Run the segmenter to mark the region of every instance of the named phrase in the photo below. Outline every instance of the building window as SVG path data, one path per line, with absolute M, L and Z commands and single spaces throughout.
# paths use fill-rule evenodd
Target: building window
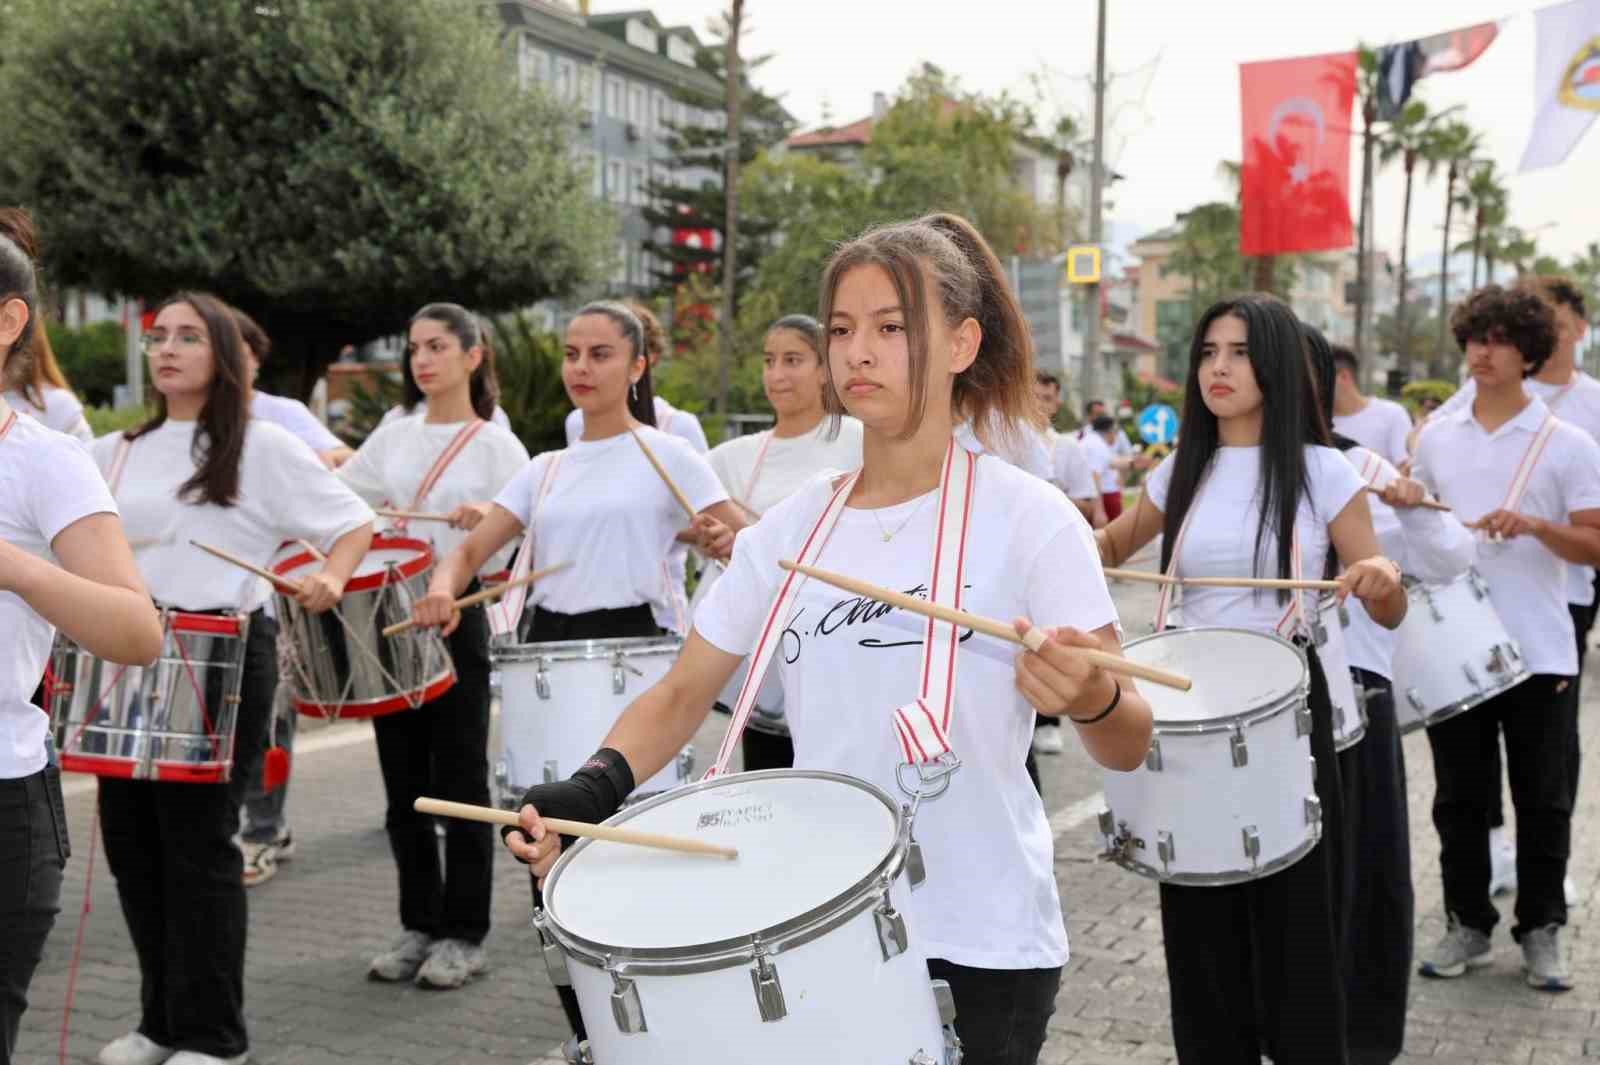
M 595 93 L 596 80 L 595 69 L 587 64 L 577 68 L 577 100 L 584 109 L 590 112 L 596 111 L 598 107 Z
M 630 202 L 636 205 L 645 205 L 648 201 L 646 182 L 646 168 L 642 165 L 636 165 L 631 166 L 631 195 Z
M 535 46 L 531 38 L 525 36 L 520 39 L 518 61 L 519 84 L 525 89 L 537 82 L 546 81 L 549 55 Z
M 605 112 L 607 116 L 620 120 L 625 119 L 624 88 L 621 77 L 607 76 L 604 81 L 605 97 Z
M 606 172 L 607 180 L 607 198 L 619 203 L 626 202 L 625 169 L 622 160 L 608 160 Z
M 654 97 L 654 113 L 655 127 L 659 130 L 666 130 L 669 124 L 671 112 L 671 102 L 665 94 L 657 92 Z
M 676 36 L 670 36 L 667 41 L 667 55 L 669 59 L 680 64 L 691 67 L 695 65 L 695 47 L 687 38 Z
M 602 186 L 602 176 L 599 162 L 596 155 L 593 151 L 579 151 L 576 158 L 581 172 L 585 173 L 589 177 L 592 187 L 592 196 L 596 199 L 602 199 L 604 194 Z
M 554 91 L 558 98 L 567 101 L 574 101 L 576 92 L 576 68 L 572 59 L 565 57 L 557 57 L 554 66 Z
M 637 126 L 642 128 L 645 124 L 647 117 L 647 92 L 644 86 L 631 84 L 628 88 L 628 111 L 627 120 Z
M 626 284 L 629 276 L 628 263 L 630 247 L 626 240 L 619 240 L 616 246 L 616 259 L 612 276 L 612 281 L 618 285 Z
M 625 38 L 628 44 L 652 53 L 658 52 L 658 43 L 657 34 L 651 28 L 639 19 L 629 19 L 625 25 Z

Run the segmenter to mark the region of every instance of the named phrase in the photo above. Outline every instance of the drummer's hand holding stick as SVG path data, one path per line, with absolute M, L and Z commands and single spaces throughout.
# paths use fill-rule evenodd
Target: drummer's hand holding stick
M 1037 629 L 1026 618 L 1013 621 L 1016 633 L 1033 648 L 1018 655 L 1015 661 L 1015 684 L 1026 700 L 1039 714 L 1072 722 L 1087 752 L 1103 767 L 1129 772 L 1142 764 L 1149 750 L 1153 724 L 1151 709 L 1137 689 L 1132 678 L 1115 677 L 1073 649 L 1096 650 L 1120 656 L 1120 646 L 1114 627 L 1109 625 L 1088 634 L 1071 627 Z
M 725 563 L 731 559 L 736 532 L 707 512 L 700 512 L 694 519 L 689 528 L 684 531 L 692 536 L 691 543 L 709 557 Z
M 294 598 L 309 614 L 321 614 L 337 605 L 350 578 L 370 547 L 374 530 L 371 522 L 338 538 L 327 553 L 320 570 L 301 580 Z
M 448 638 L 460 624 L 461 615 L 457 600 L 473 578 L 498 551 L 522 536 L 524 527 L 517 517 L 499 504 L 467 504 L 473 508 L 481 506 L 484 511 L 474 520 L 461 515 L 462 526 L 471 528 L 467 538 L 438 563 L 430 579 L 426 595 L 414 603 L 412 619 L 417 627 L 437 628 Z M 451 515 L 453 525 L 464 508 L 457 508 Z
M 1490 512 L 1473 522 L 1465 523 L 1467 528 L 1481 531 L 1497 542 L 1520 536 L 1531 536 L 1563 561 L 1577 565 L 1600 565 L 1600 507 L 1569 512 L 1568 522 L 1558 522 L 1523 514 L 1513 510 L 1499 509 Z
M 445 519 L 452 528 L 470 531 L 476 528 L 489 513 L 493 505 L 491 502 L 461 504 L 445 515 Z

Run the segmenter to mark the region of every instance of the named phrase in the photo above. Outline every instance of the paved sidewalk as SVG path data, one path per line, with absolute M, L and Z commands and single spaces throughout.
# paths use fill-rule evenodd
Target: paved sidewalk
M 529 931 L 527 875 L 508 859 L 500 863 L 496 880 L 490 973 L 464 991 L 449 993 L 370 983 L 364 979 L 366 961 L 396 932 L 395 878 L 382 825 L 384 799 L 369 730 L 358 726 L 303 730 L 289 809 L 299 851 L 274 880 L 249 892 L 251 931 L 247 970 L 247 1005 L 255 1061 L 261 1065 L 479 1065 L 527 1065 L 545 1058 L 564 1036 L 560 1010 Z M 1042 1060 L 1049 1065 L 1173 1061 L 1155 885 L 1094 859 L 1100 775 L 1080 751 L 1040 760 L 1057 837 L 1056 867 L 1074 951 Z M 1408 1052 L 1400 1061 L 1536 1065 L 1600 1058 L 1600 949 L 1587 931 L 1600 870 L 1600 816 L 1593 782 L 1600 778 L 1600 758 L 1588 755 L 1572 872 L 1581 893 L 1569 930 L 1577 989 L 1559 997 L 1533 992 L 1520 981 L 1520 955 L 1503 930 L 1497 934 L 1495 965 L 1456 982 L 1413 981 Z M 92 1062 L 99 1047 L 136 1024 L 138 974 L 111 881 L 95 845 L 92 903 L 81 954 L 67 1061 Z M 23 1065 L 54 1063 L 90 851 L 93 784 L 71 777 L 68 810 L 75 849 L 57 925 L 33 988 L 17 1061 Z M 1428 813 L 1433 788 L 1426 738 L 1418 734 L 1406 741 L 1419 918 L 1418 943 L 1429 942 L 1440 933 L 1436 840 Z M 1134 622 L 1150 617 L 1149 587 L 1120 585 L 1114 589 L 1125 617 Z M 1584 750 L 1600 750 L 1595 691 L 1584 698 Z M 714 750 L 724 719 L 712 717 L 696 740 L 703 763 Z

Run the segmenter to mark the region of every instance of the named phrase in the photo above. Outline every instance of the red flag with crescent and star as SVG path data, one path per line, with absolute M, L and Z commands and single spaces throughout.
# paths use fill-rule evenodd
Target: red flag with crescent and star
M 1353 244 L 1349 186 L 1351 117 L 1356 84 L 1357 53 L 1344 53 L 1244 64 L 1240 66 L 1242 134 L 1240 253 L 1248 257 L 1343 249 Z

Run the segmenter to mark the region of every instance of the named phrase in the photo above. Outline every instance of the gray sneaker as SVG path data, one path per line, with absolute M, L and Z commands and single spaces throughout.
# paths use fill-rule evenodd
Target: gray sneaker
M 1488 934 L 1461 925 L 1451 916 L 1446 934 L 1422 958 L 1419 968 L 1421 975 L 1437 978 L 1453 978 L 1463 976 L 1469 968 L 1481 967 L 1490 964 L 1491 958 L 1490 938 Z
M 424 933 L 408 930 L 402 933 L 388 948 L 373 959 L 369 967 L 368 979 L 387 982 L 401 982 L 413 979 L 429 955 L 433 941 Z
M 457 939 L 442 939 L 433 943 L 425 961 L 416 973 L 415 982 L 418 987 L 443 990 L 459 988 L 487 968 L 487 958 L 481 946 Z
M 1560 926 L 1553 924 L 1531 930 L 1522 935 L 1520 943 L 1523 953 L 1526 982 L 1532 988 L 1545 991 L 1565 991 L 1573 988 L 1572 976 L 1560 944 Z

